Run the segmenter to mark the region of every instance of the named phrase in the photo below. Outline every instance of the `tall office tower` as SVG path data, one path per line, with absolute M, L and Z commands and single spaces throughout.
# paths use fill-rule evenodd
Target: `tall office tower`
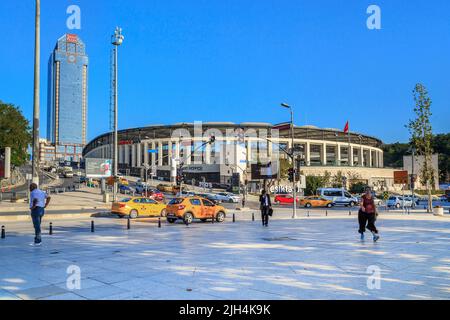
M 47 140 L 55 146 L 55 160 L 64 161 L 70 161 L 79 162 L 83 148 L 86 144 L 87 126 L 88 57 L 86 54 L 85 45 L 77 35 L 71 34 L 67 34 L 58 39 L 56 46 L 50 57 L 48 67 L 48 95 L 47 118 Z

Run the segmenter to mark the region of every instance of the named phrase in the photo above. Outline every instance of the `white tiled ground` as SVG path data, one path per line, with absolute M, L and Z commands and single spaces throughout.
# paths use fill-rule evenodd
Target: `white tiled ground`
M 382 238 L 378 243 L 373 243 L 369 237 L 365 242 L 360 242 L 354 216 L 333 218 L 313 217 L 295 220 L 285 219 L 272 220 L 269 228 L 262 228 L 259 222 L 245 221 L 218 223 L 196 223 L 188 227 L 181 224 L 165 225 L 159 230 L 154 221 L 133 222 L 131 231 L 125 229 L 125 220 L 111 219 L 96 219 L 96 233 L 89 233 L 89 221 L 54 221 L 54 236 L 44 236 L 44 246 L 37 248 L 27 245 L 32 241 L 31 228 L 26 222 L 7 225 L 7 238 L 0 241 L 0 299 L 111 299 L 116 300 L 139 299 L 392 299 L 450 299 L 450 218 L 400 216 L 381 218 L 378 222 Z M 71 264 L 81 267 L 81 289 L 71 291 L 66 287 L 67 269 Z M 366 269 L 370 266 L 378 266 L 381 271 L 381 289 L 368 290 Z

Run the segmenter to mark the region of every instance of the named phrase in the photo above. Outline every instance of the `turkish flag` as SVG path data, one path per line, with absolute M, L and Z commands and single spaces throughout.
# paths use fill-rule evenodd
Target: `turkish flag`
M 347 121 L 344 129 L 344 133 L 348 133 L 349 131 L 349 122 Z

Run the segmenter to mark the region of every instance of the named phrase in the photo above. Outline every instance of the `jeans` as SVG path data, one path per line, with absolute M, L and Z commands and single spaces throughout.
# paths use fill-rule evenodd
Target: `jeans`
M 35 238 L 34 242 L 36 243 L 40 243 L 41 241 L 41 224 L 42 218 L 44 215 L 44 208 L 40 207 L 36 207 L 35 209 L 31 210 L 31 215 L 35 232 Z
M 263 226 L 267 226 L 269 221 L 269 207 L 267 206 L 262 206 L 261 209 L 262 222 Z
M 364 233 L 366 228 L 366 223 L 367 225 L 367 229 L 376 234 L 378 234 L 378 231 L 375 225 L 376 217 L 376 213 L 367 213 L 363 212 L 360 210 L 358 214 L 359 228 L 359 233 Z

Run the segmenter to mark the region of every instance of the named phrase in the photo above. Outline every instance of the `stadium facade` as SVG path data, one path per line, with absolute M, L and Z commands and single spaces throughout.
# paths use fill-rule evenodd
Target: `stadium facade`
M 323 129 L 313 126 L 294 126 L 294 147 L 292 144 L 289 124 L 250 123 L 212 122 L 204 123 L 196 122 L 167 125 L 153 125 L 119 131 L 119 169 L 122 174 L 144 177 L 146 173 L 155 179 L 174 182 L 177 175 L 177 168 L 183 168 L 182 173 L 188 183 L 208 182 L 214 184 L 231 184 L 236 175 L 241 182 L 259 183 L 252 178 L 252 164 L 263 164 L 282 159 L 288 159 L 286 152 L 293 148 L 300 162 L 301 170 L 304 174 L 321 175 L 328 171 L 331 175 L 339 173 L 353 180 L 361 180 L 378 189 L 388 189 L 393 187 L 393 169 L 383 168 L 383 158 L 382 141 L 374 137 L 353 132 L 346 133 L 336 129 Z M 83 158 L 112 158 L 112 133 L 106 133 L 92 140 L 83 150 Z M 215 142 L 208 143 L 213 136 Z

